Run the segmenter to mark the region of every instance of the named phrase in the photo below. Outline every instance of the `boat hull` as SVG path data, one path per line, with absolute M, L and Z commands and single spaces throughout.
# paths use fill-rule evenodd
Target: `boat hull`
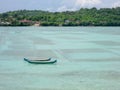
M 27 61 L 28 63 L 35 64 L 53 64 L 57 62 L 57 60 L 49 60 L 45 61 L 41 60 L 43 61 L 39 60 L 31 60 L 24 58 L 24 61 Z

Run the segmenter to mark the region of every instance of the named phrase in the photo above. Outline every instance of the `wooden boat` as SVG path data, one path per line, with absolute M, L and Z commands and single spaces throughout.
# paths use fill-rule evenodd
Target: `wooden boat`
M 50 61 L 52 59 L 50 58 L 46 59 L 35 59 L 30 61 Z
M 51 60 L 51 58 L 44 60 L 31 60 L 24 58 L 24 61 L 27 61 L 28 63 L 35 64 L 53 64 L 57 62 L 57 60 Z

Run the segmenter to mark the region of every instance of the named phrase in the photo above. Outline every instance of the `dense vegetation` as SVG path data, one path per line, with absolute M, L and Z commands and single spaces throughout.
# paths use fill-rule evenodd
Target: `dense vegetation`
M 89 9 L 85 8 L 81 8 L 81 9 L 77 11 L 73 11 L 57 12 L 52 12 L 37 10 L 22 10 L 14 11 L 3 13 L 0 14 L 0 25 L 4 25 L 19 26 L 29 25 L 33 25 L 35 23 L 29 24 L 29 23 L 27 24 L 19 21 L 22 20 L 28 20 L 34 22 L 40 22 L 40 25 L 43 26 L 120 26 L 120 7 L 116 7 L 118 8 L 103 8 L 99 9 L 93 8 Z

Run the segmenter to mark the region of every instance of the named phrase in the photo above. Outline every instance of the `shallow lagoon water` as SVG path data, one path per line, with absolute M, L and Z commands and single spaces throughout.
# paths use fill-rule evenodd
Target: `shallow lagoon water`
M 55 90 L 120 90 L 120 27 L 0 27 L 0 90 Z M 22 60 L 25 57 L 31 58 L 35 57 L 46 58 L 51 57 L 56 59 L 59 61 L 55 64 L 51 65 L 36 65 L 30 64 Z

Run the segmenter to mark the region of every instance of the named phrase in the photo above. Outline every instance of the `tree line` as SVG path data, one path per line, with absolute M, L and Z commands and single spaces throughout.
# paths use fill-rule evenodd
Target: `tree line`
M 0 16 L 0 25 L 2 26 L 6 25 L 11 26 L 29 26 L 35 24 L 33 23 L 24 23 L 19 21 L 24 20 L 28 20 L 34 22 L 40 22 L 40 25 L 43 26 L 120 26 L 120 7 L 112 8 L 102 8 L 98 9 L 94 7 L 89 9 L 87 8 L 81 8 L 80 10 L 74 11 L 55 12 L 44 11 L 38 10 L 24 10 L 10 11 L 5 13 L 1 13 Z

